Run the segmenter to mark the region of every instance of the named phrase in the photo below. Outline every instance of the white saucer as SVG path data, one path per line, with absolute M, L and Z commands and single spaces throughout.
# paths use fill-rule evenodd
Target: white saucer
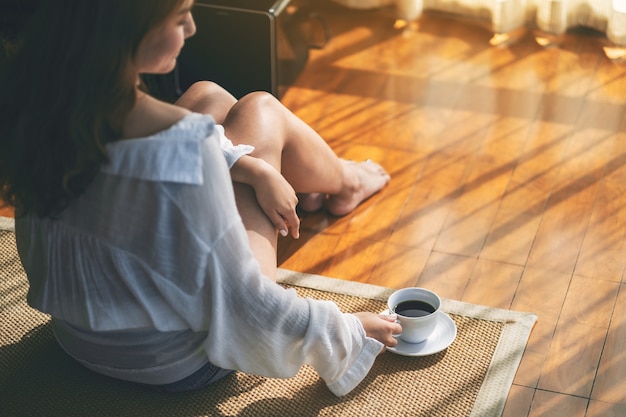
M 409 356 L 425 356 L 434 354 L 444 350 L 455 340 L 457 332 L 456 326 L 453 320 L 444 312 L 440 312 L 438 322 L 436 328 L 427 340 L 423 342 L 414 344 L 405 342 L 398 338 L 398 344 L 394 347 L 385 347 L 389 351 L 400 355 Z M 381 314 L 388 314 L 388 310 L 386 310 Z

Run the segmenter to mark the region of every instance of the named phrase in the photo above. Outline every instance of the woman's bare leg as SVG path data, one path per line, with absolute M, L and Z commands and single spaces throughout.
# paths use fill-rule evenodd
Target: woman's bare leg
M 202 81 L 193 84 L 180 98 L 176 104 L 200 113 L 211 114 L 218 124 L 223 124 L 226 117 L 231 108 L 236 104 L 237 99 L 219 85 L 208 81 Z M 298 193 L 299 205 L 305 212 L 312 212 L 320 210 L 325 205 L 326 199 L 326 194 L 320 193 Z
M 298 193 L 320 193 L 329 195 L 327 205 L 331 213 L 338 215 L 348 214 L 364 200 L 381 189 L 389 180 L 389 176 L 379 165 L 369 161 L 357 163 L 339 158 L 318 133 L 291 112 L 269 93 L 251 93 L 239 100 L 230 111 L 224 123 L 229 138 L 235 143 L 243 143 L 252 145 L 256 148 L 252 155 L 263 159 L 278 169 Z
M 233 182 L 236 202 L 238 210 L 248 234 L 251 249 L 257 260 L 264 275 L 275 281 L 276 280 L 277 260 L 277 238 L 278 234 L 274 226 L 259 205 L 256 198 L 253 188 L 245 184 Z
M 378 164 L 346 162 L 338 158 L 322 138 L 311 128 L 294 115 L 272 96 L 266 93 L 255 93 L 244 97 L 247 103 L 243 107 L 248 109 L 256 107 L 258 111 L 277 121 L 275 126 L 280 127 L 282 136 L 271 135 L 267 138 L 256 134 L 244 134 L 242 138 L 228 134 L 234 143 L 243 143 L 255 146 L 254 156 L 265 159 L 281 171 L 285 177 L 299 194 L 301 206 L 305 211 L 316 211 L 325 204 L 332 214 L 341 216 L 349 213 L 364 200 L 384 186 L 390 178 Z M 179 100 L 177 104 L 195 111 L 211 114 L 218 124 L 224 124 L 229 113 L 237 103 L 237 99 L 217 84 L 210 82 L 198 82 L 191 86 Z M 235 109 L 238 113 L 250 111 Z M 282 155 L 281 161 L 277 161 L 277 155 Z M 250 122 L 243 129 L 249 129 Z M 237 122 L 241 127 L 244 123 Z M 320 172 L 327 174 L 320 176 Z M 326 199 L 327 194 L 331 195 Z
M 381 189 L 389 180 L 388 174 L 377 164 L 369 162 L 355 162 L 339 159 L 324 140 L 309 126 L 292 113 L 269 93 L 251 93 L 238 101 L 214 83 L 197 83 L 179 100 L 178 104 L 198 112 L 212 114 L 216 121 L 224 126 L 227 137 L 237 144 L 241 143 L 255 146 L 252 156 L 264 159 L 278 170 L 298 193 L 303 193 L 305 201 L 310 208 L 324 201 L 331 214 L 344 215 L 350 212 L 364 200 Z M 249 236 L 252 249 L 264 273 L 275 280 L 277 231 L 259 206 L 253 189 L 247 185 L 234 183 L 235 194 L 239 211 Z

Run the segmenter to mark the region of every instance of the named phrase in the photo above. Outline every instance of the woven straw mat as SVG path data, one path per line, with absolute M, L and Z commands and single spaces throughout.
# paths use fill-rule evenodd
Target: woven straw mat
M 457 338 L 452 345 L 440 353 L 424 357 L 408 357 L 386 352 L 379 357 L 366 379 L 352 392 L 344 397 L 338 398 L 331 394 L 312 368 L 305 366 L 295 377 L 283 380 L 236 373 L 200 392 L 177 394 L 159 394 L 134 385 L 94 374 L 78 365 L 62 351 L 54 341 L 48 317 L 28 307 L 25 301 L 28 285 L 14 246 L 14 233 L 0 230 L 0 415 L 5 416 L 229 416 L 345 416 L 354 417 L 377 416 L 412 416 L 445 417 L 469 415 L 489 366 L 503 327 L 503 323 L 451 315 L 458 328 Z M 365 311 L 380 312 L 386 308 L 382 301 L 296 287 L 300 296 L 333 300 L 346 312 Z

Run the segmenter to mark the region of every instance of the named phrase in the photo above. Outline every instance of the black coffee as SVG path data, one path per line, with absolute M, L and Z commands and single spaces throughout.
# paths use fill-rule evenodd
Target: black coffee
M 402 315 L 408 317 L 420 317 L 425 316 L 431 314 L 435 312 L 435 307 L 428 303 L 423 301 L 415 300 L 410 300 L 401 302 L 395 306 L 394 311 L 397 314 Z

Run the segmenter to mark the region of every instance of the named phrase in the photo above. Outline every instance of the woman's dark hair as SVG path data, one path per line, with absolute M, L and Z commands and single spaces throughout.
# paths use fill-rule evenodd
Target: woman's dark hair
M 184 0 L 40 0 L 39 5 L 25 26 L 19 44 L 19 49 L 0 69 L 0 199 L 18 208 L 19 214 L 33 213 L 39 216 L 54 216 L 85 190 L 107 160 L 105 145 L 120 138 L 122 123 L 135 102 L 136 72 L 134 61 L 140 43 L 147 33 L 161 23 L 182 4 Z

